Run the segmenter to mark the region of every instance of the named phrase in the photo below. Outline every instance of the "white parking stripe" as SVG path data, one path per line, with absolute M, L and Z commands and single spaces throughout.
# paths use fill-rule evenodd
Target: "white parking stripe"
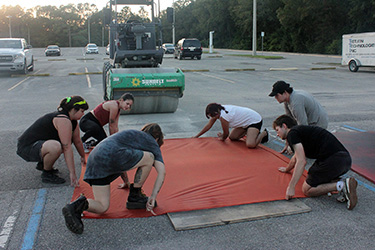
M 88 74 L 86 74 L 86 78 L 88 83 L 88 87 L 91 88 L 91 83 L 90 78 Z M 88 73 L 88 70 L 86 66 L 85 68 L 85 72 Z
M 19 213 L 18 210 L 14 210 L 12 215 L 8 217 L 3 226 L 0 235 L 0 246 L 1 248 L 5 248 L 6 245 L 11 234 L 13 230 L 14 225 Z

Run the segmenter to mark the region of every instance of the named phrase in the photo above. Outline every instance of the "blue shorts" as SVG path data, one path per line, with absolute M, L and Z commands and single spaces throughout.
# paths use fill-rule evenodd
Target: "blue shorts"
M 18 145 L 17 148 L 17 154 L 22 158 L 28 162 L 42 162 L 43 160 L 41 153 L 41 149 L 43 145 L 45 142 L 45 140 L 41 140 L 26 146 L 22 146 Z

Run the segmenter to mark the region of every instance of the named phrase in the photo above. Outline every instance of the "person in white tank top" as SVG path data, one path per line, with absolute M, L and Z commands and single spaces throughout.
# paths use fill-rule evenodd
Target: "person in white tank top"
M 219 140 L 225 141 L 228 136 L 230 140 L 238 140 L 246 135 L 246 146 L 249 148 L 254 148 L 260 143 L 264 143 L 268 141 L 268 132 L 266 129 L 261 133 L 262 122 L 262 118 L 260 114 L 253 110 L 249 108 L 232 105 L 223 105 L 216 103 L 209 103 L 206 108 L 206 117 L 210 120 L 200 132 L 194 137 L 198 138 L 209 130 L 210 130 L 214 123 L 219 119 L 221 123 L 223 131 L 218 133 Z M 232 128 L 231 132 L 228 131 Z

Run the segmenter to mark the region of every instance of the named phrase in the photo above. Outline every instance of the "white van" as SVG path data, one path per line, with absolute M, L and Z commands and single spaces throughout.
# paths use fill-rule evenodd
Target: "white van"
M 375 32 L 367 32 L 369 33 L 346 34 L 342 36 L 342 65 L 348 65 L 350 72 L 357 72 L 359 67 L 371 66 L 375 67 Z

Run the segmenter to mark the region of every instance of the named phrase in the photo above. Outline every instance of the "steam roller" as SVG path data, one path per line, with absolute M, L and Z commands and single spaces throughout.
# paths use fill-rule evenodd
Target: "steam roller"
M 130 93 L 134 95 L 134 103 L 130 112 L 122 112 L 122 114 L 164 113 L 176 112 L 178 106 L 179 100 L 183 95 L 183 92 L 185 88 L 185 77 L 181 69 L 177 68 L 109 68 L 107 71 L 106 82 L 104 90 L 105 94 L 104 99 L 109 100 L 115 100 L 120 98 L 125 93 Z

